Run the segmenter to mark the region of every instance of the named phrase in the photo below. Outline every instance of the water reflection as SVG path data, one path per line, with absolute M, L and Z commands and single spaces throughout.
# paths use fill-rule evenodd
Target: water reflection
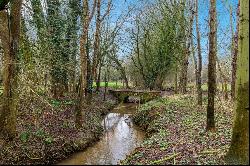
M 108 164 L 117 164 L 120 160 L 125 159 L 126 155 L 128 154 L 136 147 L 141 143 L 145 135 L 144 132 L 139 129 L 133 123 L 130 116 L 135 110 L 136 104 L 124 104 L 120 105 L 116 108 L 110 113 L 106 116 L 102 123 L 104 127 L 105 131 L 103 136 L 100 141 L 93 146 L 88 148 L 83 152 L 78 153 L 73 155 L 73 156 L 59 164 L 71 164 L 69 165 L 78 164 L 86 164 L 90 165 L 97 164 L 101 165 Z

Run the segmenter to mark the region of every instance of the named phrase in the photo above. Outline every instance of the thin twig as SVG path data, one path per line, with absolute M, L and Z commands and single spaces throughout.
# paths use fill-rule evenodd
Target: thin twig
M 30 157 L 25 151 L 24 153 L 29 159 L 34 160 L 39 160 L 43 158 L 44 157 L 36 158 Z
M 218 150 L 206 150 L 199 153 L 200 154 L 204 154 L 217 153 L 220 151 Z
M 159 160 L 154 161 L 150 162 L 150 166 L 152 164 L 157 164 L 162 162 L 165 161 L 169 160 L 175 157 L 181 153 L 179 152 L 180 153 L 176 153 L 172 155 Z
M 54 112 L 54 109 L 52 105 L 46 100 L 45 100 L 39 95 L 30 87 L 28 86 L 29 89 L 36 95 L 45 103 L 49 105 L 52 109 Z

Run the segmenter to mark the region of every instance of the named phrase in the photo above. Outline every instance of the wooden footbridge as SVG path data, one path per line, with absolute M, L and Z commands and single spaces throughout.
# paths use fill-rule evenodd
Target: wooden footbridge
M 110 89 L 109 92 L 114 96 L 118 98 L 119 102 L 126 102 L 124 103 L 128 102 L 128 100 L 130 96 L 133 97 L 138 97 L 140 98 L 140 102 L 143 103 L 149 101 L 158 97 L 161 95 L 161 91 L 153 91 L 137 90 L 127 89 L 114 90 Z

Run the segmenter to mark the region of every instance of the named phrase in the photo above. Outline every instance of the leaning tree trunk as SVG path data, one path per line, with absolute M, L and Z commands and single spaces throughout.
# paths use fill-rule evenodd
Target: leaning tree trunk
M 217 30 L 216 19 L 216 0 L 211 0 L 210 3 L 210 25 L 209 44 L 209 55 L 208 74 L 208 96 L 207 115 L 207 125 L 206 129 L 209 131 L 211 131 L 215 130 L 215 126 L 214 109 L 214 102 L 216 91 L 216 50 L 217 52 L 216 43 L 216 34 Z
M 11 3 L 10 20 L 8 20 L 8 14 L 6 10 L 0 11 L 0 38 L 2 42 L 4 51 L 4 61 L 3 80 L 3 84 L 4 88 L 3 93 L 3 100 L 4 100 L 1 112 L 0 123 L 0 132 L 8 139 L 13 139 L 16 134 L 16 127 L 17 105 L 17 82 L 16 77 L 17 65 L 17 57 L 19 45 L 20 28 L 22 0 L 16 0 Z
M 249 12 L 249 5 L 248 1 L 242 0 L 240 2 L 240 14 L 239 37 L 239 53 L 237 63 L 237 68 L 236 91 L 236 111 L 231 144 L 229 151 L 227 155 L 227 159 L 230 164 L 244 164 L 249 165 Z

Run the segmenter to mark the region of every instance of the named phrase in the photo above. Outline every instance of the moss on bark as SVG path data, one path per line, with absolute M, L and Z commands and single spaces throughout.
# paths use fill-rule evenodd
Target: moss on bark
M 240 10 L 239 39 L 239 56 L 237 60 L 237 69 L 236 92 L 236 100 L 235 117 L 233 130 L 233 134 L 230 148 L 228 153 L 226 159 L 229 164 L 249 164 L 249 13 L 248 15 L 249 9 L 249 5 L 248 1 L 242 0 L 240 2 Z

